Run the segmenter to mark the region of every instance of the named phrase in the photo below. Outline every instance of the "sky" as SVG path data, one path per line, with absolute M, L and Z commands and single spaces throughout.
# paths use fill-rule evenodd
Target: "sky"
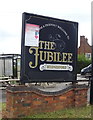
M 22 0 L 2 0 L 0 3 L 0 54 L 4 53 L 5 54 L 20 54 L 21 52 L 21 40 L 22 22 L 22 13 L 25 12 L 32 13 L 40 15 L 46 16 L 67 20 L 78 22 L 79 26 L 78 27 L 78 47 L 80 43 L 80 36 L 84 35 L 88 40 L 88 41 L 91 46 L 91 1 L 93 0 Z

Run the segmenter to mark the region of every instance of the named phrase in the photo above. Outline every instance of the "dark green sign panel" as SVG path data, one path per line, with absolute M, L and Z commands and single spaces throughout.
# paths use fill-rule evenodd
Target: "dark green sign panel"
M 77 54 L 77 50 L 78 30 L 78 23 L 54 18 L 37 15 L 33 14 L 23 13 L 22 33 L 22 57 L 21 64 L 21 81 L 24 82 L 54 82 L 71 81 L 75 81 L 76 79 L 76 68 Z

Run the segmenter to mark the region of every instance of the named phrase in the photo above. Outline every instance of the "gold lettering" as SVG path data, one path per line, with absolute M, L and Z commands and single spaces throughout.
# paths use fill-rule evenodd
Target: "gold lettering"
M 53 52 L 46 50 L 48 51 L 40 51 L 38 47 L 30 47 L 29 49 L 29 53 L 34 56 L 32 57 L 35 58 L 31 61 L 29 63 L 30 68 L 36 68 L 38 66 L 39 60 L 38 61 L 40 55 L 40 61 L 45 61 L 50 62 L 54 61 L 52 62 L 59 62 L 63 63 L 61 62 L 66 63 L 67 62 L 68 63 L 72 63 L 72 59 L 73 55 L 72 53 L 67 53 Z M 39 43 L 42 45 L 40 45 L 40 49 L 44 47 L 47 49 L 51 49 L 49 48 L 54 49 L 54 44 L 56 43 L 52 42 L 46 42 L 46 43 L 43 41 Z M 47 47 L 44 46 L 45 44 L 46 46 Z M 65 69 L 64 67 L 63 69 Z
M 67 62 L 67 57 L 68 53 L 62 53 L 63 57 L 63 62 Z
M 38 55 L 39 57 L 38 51 L 38 47 L 30 47 L 29 52 L 30 54 L 34 53 L 32 52 L 35 51 L 34 57 L 35 55 L 34 59 L 35 61 L 35 65 L 31 65 L 34 63 L 31 61 L 29 62 L 29 66 L 32 68 L 36 68 L 38 65 Z
M 57 62 L 62 62 L 60 54 L 60 52 L 57 52 Z
M 68 53 L 68 62 L 72 63 L 72 53 Z
M 55 49 L 56 43 L 54 42 L 50 42 L 50 49 L 53 50 Z
M 46 51 L 40 51 L 40 59 L 41 61 L 45 61 L 46 59 Z
M 55 51 L 54 53 L 54 62 L 58 61 L 57 60 L 57 55 Z
M 44 41 L 39 41 L 40 49 L 44 49 L 43 48 Z
M 53 60 L 53 53 L 51 52 L 47 52 L 47 60 L 48 62 L 52 62 Z
M 50 42 L 45 41 L 45 44 L 44 49 L 48 49 L 49 50 L 50 49 L 49 45 L 50 47 Z
M 38 48 L 42 49 L 53 50 L 54 50 L 56 45 L 56 43 L 54 42 L 43 41 L 39 41 L 39 45 L 40 47 Z

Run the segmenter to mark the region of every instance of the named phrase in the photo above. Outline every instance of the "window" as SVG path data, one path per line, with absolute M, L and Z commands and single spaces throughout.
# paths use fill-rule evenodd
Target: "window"
M 85 57 L 89 59 L 91 59 L 91 53 L 85 53 Z

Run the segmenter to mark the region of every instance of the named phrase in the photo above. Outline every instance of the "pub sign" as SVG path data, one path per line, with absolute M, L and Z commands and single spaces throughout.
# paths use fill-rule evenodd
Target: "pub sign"
M 27 83 L 32 82 L 54 82 L 71 81 L 75 81 L 76 79 L 76 68 L 77 54 L 77 50 L 78 30 L 78 24 L 79 23 L 75 22 L 53 18 L 39 15 L 26 13 L 23 13 L 22 20 L 22 31 L 21 50 L 21 58 L 22 56 L 21 63 L 21 82 Z

